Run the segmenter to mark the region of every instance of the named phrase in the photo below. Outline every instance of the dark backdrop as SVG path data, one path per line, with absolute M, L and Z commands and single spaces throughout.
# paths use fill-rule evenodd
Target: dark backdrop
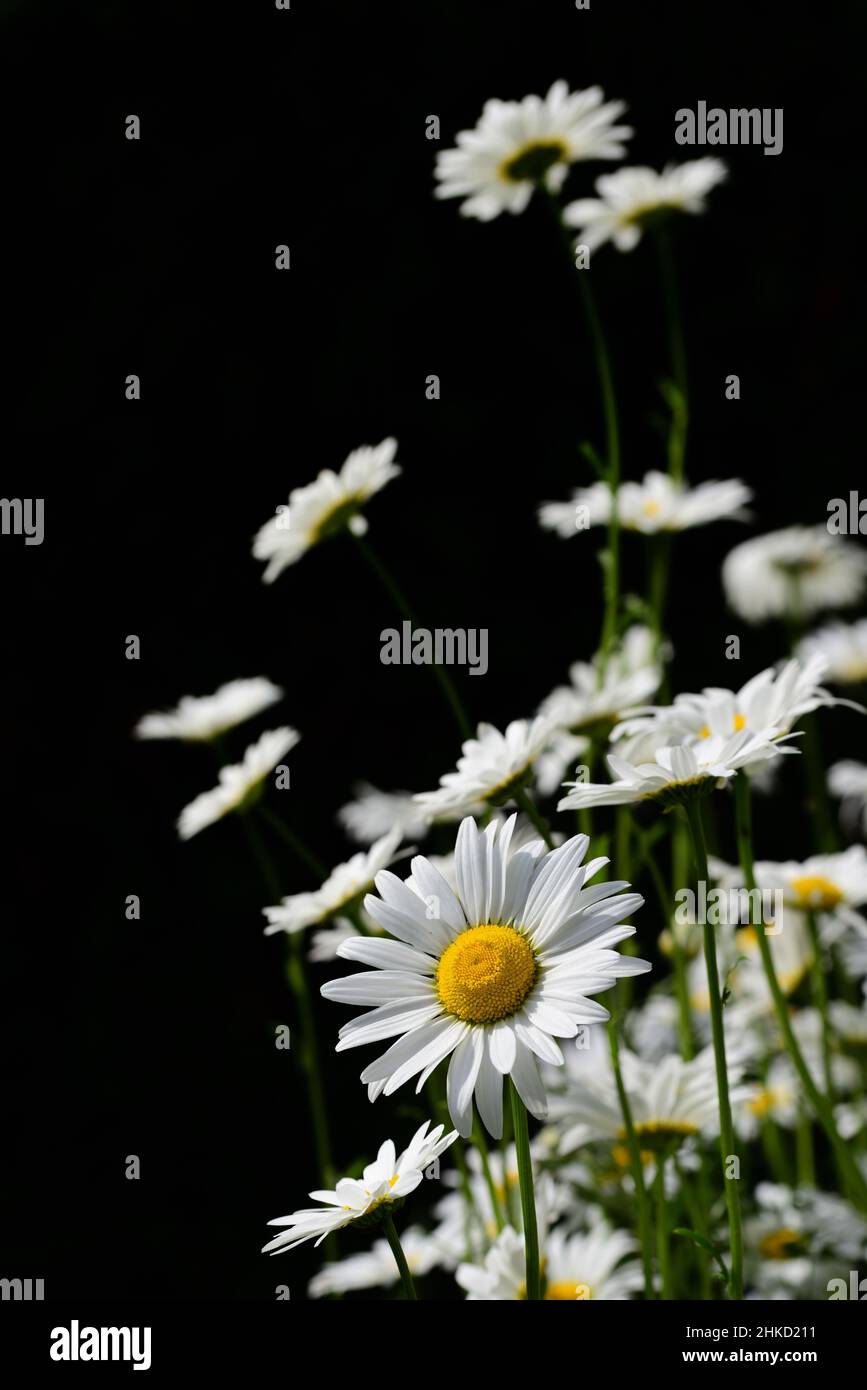
M 333 818 L 357 778 L 425 790 L 454 763 L 458 744 L 428 671 L 380 665 L 378 632 L 398 619 L 347 542 L 329 543 L 265 589 L 249 538 L 288 493 L 361 443 L 396 434 L 405 475 L 370 505 L 371 534 L 430 626 L 488 627 L 491 666 L 484 680 L 456 676 L 473 715 L 500 723 L 529 714 L 574 659 L 592 654 L 601 621 L 595 545 L 543 535 L 534 506 L 590 479 L 577 445 L 602 433 L 586 331 L 543 209 L 481 226 L 431 198 L 433 156 L 478 117 L 484 99 L 544 91 L 556 77 L 629 101 L 631 163 L 695 156 L 673 144 L 674 112 L 683 105 L 784 107 L 784 153 L 773 159 L 754 147 L 720 150 L 732 172 L 706 215 L 676 228 L 694 410 L 688 467 L 691 478 L 743 476 L 755 487 L 758 529 L 826 518 L 826 501 L 857 485 L 862 431 L 854 285 L 862 252 L 857 5 L 594 3 L 581 13 L 567 0 L 514 4 L 296 4 L 284 14 L 263 3 L 222 9 L 174 4 L 5 5 L 6 269 L 16 305 L 8 327 L 5 494 L 46 498 L 46 542 L 38 548 L 3 538 L 7 807 L 4 937 L 16 963 L 8 1009 L 4 1274 L 46 1277 L 49 1295 L 269 1298 L 281 1280 L 298 1291 L 316 1262 L 303 1251 L 270 1263 L 259 1256 L 267 1218 L 294 1209 L 317 1180 L 291 1057 L 273 1048 L 274 1023 L 291 1021 L 279 943 L 261 937 L 262 890 L 234 819 L 179 846 L 172 825 L 179 808 L 214 779 L 207 753 L 175 745 L 135 745 L 129 731 L 140 714 L 240 675 L 267 674 L 288 689 L 279 718 L 303 731 L 282 809 L 329 863 L 350 852 Z M 621 406 L 626 477 L 665 463 L 656 416 L 667 347 L 653 250 L 623 256 L 608 248 L 594 263 L 593 282 L 609 332 Z M 718 565 L 744 528 L 720 524 L 677 541 L 670 627 L 675 643 L 674 688 L 742 680 L 783 652 L 781 634 L 746 630 L 724 611 Z M 370 1107 L 356 1078 L 363 1058 L 328 1056 L 328 1077 L 342 1165 L 413 1126 L 410 1096 Z M 795 855 L 809 848 L 796 776 L 763 830 L 762 854 Z M 348 1011 L 328 1005 L 319 1011 L 325 1048 Z M 640 544 L 624 541 L 629 584 L 641 585 Z M 281 852 L 285 891 L 314 886 Z M 577 197 L 602 168 L 578 165 L 567 187 Z M 722 652 L 728 632 L 744 638 L 737 675 Z M 274 271 L 274 246 L 291 245 L 292 271 Z M 142 375 L 142 402 L 123 399 L 129 372 Z M 142 117 L 142 141 L 124 140 L 126 114 Z M 124 920 L 128 893 L 142 896 L 141 923 Z M 742 400 L 724 400 L 726 374 L 741 376 Z M 141 1156 L 142 1180 L 125 1180 L 124 1157 Z M 128 633 L 142 638 L 140 662 L 123 658 Z M 427 374 L 441 376 L 442 400 L 425 400 Z M 424 138 L 429 113 L 442 122 L 440 146 Z M 647 908 L 643 949 L 660 927 Z M 839 749 L 856 730 L 837 721 Z

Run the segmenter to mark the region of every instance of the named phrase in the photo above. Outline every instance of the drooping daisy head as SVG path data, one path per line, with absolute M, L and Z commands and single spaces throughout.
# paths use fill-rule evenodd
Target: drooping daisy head
M 264 677 L 233 680 L 220 687 L 213 695 L 203 697 L 183 696 L 174 710 L 146 714 L 136 726 L 133 734 L 141 740 L 172 739 L 193 742 L 209 741 L 266 709 L 283 698 L 283 690 Z
M 626 1300 L 642 1287 L 644 1281 L 640 1262 L 635 1258 L 636 1242 L 624 1231 L 612 1229 L 601 1220 L 589 1234 L 568 1234 L 558 1229 L 551 1232 L 544 1243 L 540 1259 L 544 1301 Z M 467 1292 L 468 1301 L 526 1300 L 526 1267 L 523 1237 L 510 1226 L 505 1228 L 480 1264 L 462 1263 L 456 1274 L 457 1282 Z
M 438 153 L 435 172 L 438 183 L 434 193 L 439 199 L 462 197 L 461 214 L 488 222 L 503 212 L 520 213 L 525 209 L 538 185 L 556 193 L 562 186 L 570 165 L 578 161 L 621 158 L 625 152 L 624 142 L 632 133 L 631 128 L 616 124 L 626 107 L 622 102 L 606 102 L 600 87 L 570 93 L 566 81 L 555 81 L 545 97 L 530 95 L 519 101 L 488 100 L 475 128 L 457 134 L 457 147 Z
M 649 535 L 668 532 L 678 532 L 721 520 L 747 520 L 745 507 L 752 497 L 752 490 L 739 480 L 708 481 L 691 488 L 686 484 L 658 471 L 649 471 L 641 482 L 623 482 L 616 491 L 618 524 L 622 529 Z M 538 517 L 541 526 L 567 538 L 596 525 L 608 525 L 612 511 L 612 491 L 607 483 L 597 482 L 587 488 L 577 489 L 568 503 L 548 502 L 539 507 Z
M 352 856 L 348 861 L 337 866 L 317 890 L 286 896 L 279 905 L 266 907 L 262 910 L 268 921 L 264 934 L 271 935 L 281 931 L 291 934 L 333 919 L 360 905 L 362 898 L 373 886 L 377 873 L 393 861 L 396 850 L 402 838 L 402 831 L 398 828 L 383 836 L 367 851 L 362 851 Z
M 700 213 L 704 211 L 707 194 L 727 177 L 726 166 L 718 158 L 706 157 L 678 165 L 669 165 L 660 173 L 648 167 L 626 167 L 598 178 L 595 185 L 598 197 L 578 200 L 567 205 L 563 214 L 566 224 L 577 229 L 579 242 L 593 250 L 609 241 L 620 251 L 629 251 L 635 248 L 648 224 L 673 212 Z
M 353 1223 L 373 1224 L 382 1208 L 400 1203 L 422 1183 L 425 1169 L 458 1138 L 457 1133 L 443 1134 L 444 1126 L 439 1125 L 428 1133 L 430 1121 L 426 1121 L 416 1132 L 409 1146 L 398 1157 L 393 1141 L 387 1140 L 381 1145 L 376 1160 L 365 1167 L 361 1179 L 342 1178 L 333 1190 L 316 1190 L 308 1195 L 321 1206 L 295 1212 L 288 1216 L 272 1220 L 267 1224 L 289 1228 L 263 1246 L 263 1253 L 276 1254 L 293 1248 L 313 1238 L 317 1246 L 331 1233 Z
M 529 778 L 534 763 L 549 741 L 557 725 L 549 717 L 538 716 L 532 720 L 517 720 L 510 723 L 504 733 L 488 723 L 479 724 L 476 737 L 466 740 L 456 770 L 442 776 L 438 790 L 418 794 L 414 799 L 420 809 L 432 818 L 453 818 L 476 811 L 480 803 L 505 804 L 515 788 L 523 786 Z
M 548 1100 L 537 1062 L 563 1063 L 557 1038 L 574 1037 L 582 1024 L 607 1019 L 607 1011 L 589 997 L 610 987 L 619 976 L 644 972 L 650 965 L 612 949 L 635 930 L 622 922 L 644 901 L 638 894 L 623 894 L 626 882 L 605 882 L 590 888 L 589 882 L 607 861 L 601 858 L 585 865 L 588 837 L 579 835 L 545 855 L 539 842 L 513 849 L 514 815 L 503 825 L 491 824 L 482 832 L 469 817 L 459 827 L 455 855 L 456 890 L 423 856 L 412 860 L 412 877 L 405 882 L 385 870 L 376 876 L 377 892 L 364 900 L 368 913 L 392 939 L 347 941 L 338 954 L 375 968 L 322 986 L 324 997 L 372 1010 L 341 1028 L 337 1050 L 398 1038 L 360 1077 L 376 1093 L 393 1094 L 404 1082 L 418 1076 L 418 1090 L 438 1064 L 450 1056 L 446 1093 L 453 1122 L 464 1137 L 471 1133 L 474 1095 L 482 1120 L 492 1135 L 501 1136 L 503 1076 L 509 1075 L 530 1113 L 544 1119 Z
M 837 684 L 861 684 L 867 681 L 867 618 L 852 624 L 831 623 L 808 635 L 799 644 L 798 653 L 802 660 L 818 658 L 824 662 L 826 679 Z
M 182 810 L 177 825 L 180 838 L 186 840 L 231 812 L 246 808 L 258 797 L 268 776 L 300 739 L 300 733 L 287 726 L 264 732 L 258 740 L 247 748 L 241 763 L 221 767 L 218 776 L 218 786 L 201 794 Z
M 254 538 L 253 553 L 256 559 L 267 562 L 263 578 L 266 583 L 273 582 L 284 569 L 295 563 L 309 550 L 321 542 L 348 529 L 359 536 L 367 530 L 367 522 L 361 511 L 362 505 L 400 473 L 400 468 L 394 461 L 398 442 L 393 438 L 387 438 L 376 446 L 361 446 L 348 456 L 338 473 L 328 469 L 321 471 L 314 482 L 291 491 L 288 501 L 260 529 Z
M 867 574 L 867 554 L 855 544 L 829 533 L 826 526 L 794 526 L 748 540 L 735 547 L 726 557 L 722 571 L 723 584 L 729 605 L 742 619 L 754 624 L 774 618 L 787 618 L 803 621 L 824 610 L 845 607 L 859 600 L 863 593 Z

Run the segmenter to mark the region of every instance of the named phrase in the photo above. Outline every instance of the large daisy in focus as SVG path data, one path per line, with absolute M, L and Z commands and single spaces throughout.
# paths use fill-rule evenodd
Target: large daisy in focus
M 450 1114 L 461 1135 L 470 1136 L 473 1119 L 473 1094 L 484 1124 L 495 1137 L 501 1137 L 503 1077 L 509 1075 L 528 1110 L 542 1120 L 547 1112 L 547 1095 L 537 1064 L 541 1060 L 560 1067 L 564 1059 L 556 1039 L 576 1037 L 580 1025 L 607 1020 L 608 1011 L 589 997 L 611 987 L 619 976 L 644 973 L 650 964 L 612 949 L 635 931 L 623 923 L 644 901 L 637 893 L 624 894 L 625 881 L 586 886 L 607 860 L 583 863 L 590 841 L 581 834 L 543 856 L 537 844 L 513 851 L 514 815 L 503 825 L 491 824 L 483 833 L 469 817 L 459 827 L 455 855 L 456 892 L 426 858 L 416 857 L 407 883 L 386 871 L 376 877 L 379 897 L 369 896 L 364 903 L 372 918 L 395 940 L 352 939 L 339 948 L 341 956 L 376 968 L 322 986 L 324 997 L 372 1010 L 341 1028 L 337 1050 L 398 1038 L 360 1077 L 376 1093 L 393 1094 L 404 1082 L 418 1076 L 418 1091 L 441 1061 L 451 1056 L 446 1087 Z
M 678 165 L 669 165 L 660 173 L 646 167 L 628 167 L 600 177 L 595 186 L 599 197 L 578 200 L 567 205 L 562 216 L 566 224 L 578 230 L 578 240 L 592 251 L 610 240 L 619 251 L 630 251 L 638 244 L 648 223 L 672 212 L 703 213 L 707 194 L 727 177 L 724 162 L 711 156 Z
M 651 535 L 667 532 L 678 532 L 722 520 L 747 520 L 745 507 L 752 497 L 752 490 L 738 479 L 703 482 L 692 488 L 658 471 L 649 471 L 641 482 L 623 482 L 616 492 L 618 523 L 621 529 Z M 575 490 L 570 501 L 544 503 L 539 507 L 538 518 L 541 526 L 566 539 L 595 525 L 607 525 L 612 517 L 612 490 L 606 482 L 597 482 L 588 487 Z
M 303 487 L 293 489 L 288 500 L 259 530 L 253 541 L 253 557 L 267 563 L 263 578 L 266 583 L 273 582 L 284 569 L 295 563 L 309 550 L 321 542 L 347 529 L 360 536 L 367 531 L 367 521 L 359 509 L 401 472 L 394 460 L 398 443 L 394 438 L 387 438 L 376 447 L 362 446 L 348 456 L 338 474 L 329 469 L 321 471 L 315 481 Z
M 147 714 L 135 725 L 134 736 L 142 740 L 171 739 L 192 742 L 204 742 L 209 741 L 261 712 L 281 699 L 284 691 L 265 677 L 233 680 L 220 687 L 213 695 L 201 697 L 183 696 L 174 710 Z
M 241 763 L 221 767 L 218 776 L 218 786 L 201 794 L 182 810 L 177 825 L 179 837 L 185 841 L 231 812 L 245 808 L 257 798 L 267 777 L 300 739 L 300 733 L 287 726 L 262 733 L 258 741 L 248 747 Z
M 754 624 L 773 618 L 790 618 L 800 622 L 823 610 L 845 607 L 858 601 L 863 593 L 867 576 L 867 552 L 852 543 L 830 534 L 824 525 L 812 527 L 794 526 L 748 540 L 735 547 L 726 557 L 722 570 L 723 585 L 729 605 L 743 619 Z
M 515 789 L 524 785 L 529 779 L 533 765 L 548 743 L 557 726 L 548 716 L 538 716 L 532 720 L 515 720 L 508 725 L 504 734 L 488 723 L 479 724 L 476 737 L 464 742 L 456 771 L 444 774 L 437 790 L 416 795 L 414 799 L 420 809 L 431 818 L 456 818 L 461 815 L 474 814 L 481 803 L 504 804 Z
M 618 159 L 626 153 L 623 141 L 632 134 L 631 128 L 615 124 L 626 108 L 624 102 L 605 102 L 601 87 L 570 93 L 566 81 L 556 81 L 544 98 L 532 94 L 519 101 L 488 100 L 476 128 L 457 134 L 457 147 L 440 152 L 436 161 L 437 198 L 463 197 L 460 213 L 487 222 L 503 212 L 520 213 L 526 208 L 536 187 L 540 185 L 553 193 L 560 190 L 570 165 L 581 160 Z

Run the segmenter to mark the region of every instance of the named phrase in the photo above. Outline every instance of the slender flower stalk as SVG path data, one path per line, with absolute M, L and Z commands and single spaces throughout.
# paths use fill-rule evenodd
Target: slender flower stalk
M 611 1019 L 608 1025 L 609 1042 L 613 1072 L 623 1119 L 631 1170 L 635 1186 L 638 1218 L 638 1228 L 646 1299 L 650 1300 L 654 1298 L 650 1209 L 644 1178 L 644 1173 L 639 1143 L 635 1130 L 628 1095 L 622 1076 L 619 1052 L 619 1042 L 615 1020 Z
M 760 929 L 756 934 L 763 965 L 778 1022 L 786 1048 L 804 1089 L 807 1098 L 826 1134 L 853 1201 L 863 1211 L 867 1212 L 867 1183 L 837 1129 L 830 1101 L 820 1092 L 805 1061 L 792 1027 L 786 998 L 779 983 L 767 934 Z M 756 889 L 752 837 L 751 791 L 748 779 L 739 775 L 735 780 L 736 834 L 744 887 L 750 892 Z
M 541 1281 L 539 1247 L 532 1164 L 530 1149 L 527 1111 L 514 1083 L 510 1076 L 509 1085 L 518 1168 L 524 1235 L 526 1267 L 526 1297 L 528 1301 L 541 1301 Z
M 668 228 L 661 222 L 655 230 L 665 302 L 673 379 L 676 393 L 669 401 L 672 411 L 672 424 L 669 440 L 669 470 L 672 477 L 678 481 L 683 478 L 688 420 L 688 385 L 685 347 L 674 260 Z
M 355 533 L 351 533 L 356 544 L 366 561 L 378 578 L 403 617 L 415 627 L 418 623 L 417 617 L 390 571 L 367 540 Z M 430 667 L 444 695 L 452 715 L 463 737 L 467 738 L 471 736 L 471 726 L 459 696 L 444 666 L 434 662 Z
M 657 1249 L 661 1288 L 660 1297 L 669 1302 L 673 1297 L 669 1221 L 665 1189 L 665 1175 L 667 1163 L 667 1157 L 664 1153 L 659 1155 L 654 1185 L 655 1193 Z
M 815 913 L 810 911 L 807 915 L 807 920 L 812 949 L 811 981 L 814 1002 L 820 1017 L 822 1062 L 826 1093 L 832 1106 L 834 1102 L 834 1088 L 832 1070 L 832 1055 L 827 984 L 824 972 L 818 928 Z
M 397 1264 L 406 1300 L 417 1301 L 417 1295 L 412 1275 L 389 1209 L 385 1207 L 382 1222 L 384 1232 Z
M 508 1222 L 508 1213 L 504 1217 L 499 1193 L 491 1170 L 489 1152 L 483 1125 L 476 1121 L 473 1127 L 472 1141 L 478 1153 L 482 1172 L 490 1199 L 495 1225 L 499 1234 Z M 507 1185 L 504 1180 L 504 1193 Z M 504 1160 L 504 1175 L 506 1170 Z
M 713 925 L 706 921 L 703 927 L 703 942 L 708 981 L 713 1046 L 715 1059 L 720 1121 L 720 1150 L 730 1238 L 730 1293 L 733 1300 L 740 1300 L 743 1296 L 743 1245 L 738 1178 L 729 1172 L 731 1159 L 736 1153 L 730 1101 L 722 1002 Z M 700 799 L 686 802 L 686 812 L 692 839 L 694 858 L 698 879 L 706 884 L 709 880 L 706 847 Z M 745 779 L 738 776 L 737 783 Z
M 311 851 L 300 837 L 275 813 L 266 805 L 259 803 L 257 807 L 261 816 L 292 851 L 295 856 L 318 877 L 323 880 L 328 877 L 328 870 L 322 861 Z
M 516 803 L 519 807 L 528 817 L 543 839 L 549 851 L 555 847 L 548 823 L 537 807 L 532 797 L 523 786 L 516 786 L 513 790 L 513 796 Z

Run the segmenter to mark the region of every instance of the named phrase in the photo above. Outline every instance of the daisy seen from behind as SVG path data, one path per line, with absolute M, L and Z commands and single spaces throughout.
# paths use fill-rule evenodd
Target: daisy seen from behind
M 221 767 L 218 776 L 218 785 L 197 797 L 183 809 L 177 823 L 180 839 L 187 840 L 231 812 L 246 808 L 258 796 L 267 777 L 300 739 L 300 733 L 287 726 L 264 732 L 256 742 L 247 748 L 241 763 Z
M 698 214 L 704 212 L 707 194 L 727 177 L 726 165 L 712 156 L 676 165 L 667 165 L 661 173 L 646 167 L 627 167 L 599 177 L 595 185 L 598 197 L 578 200 L 566 205 L 562 220 L 569 226 L 577 229 L 579 242 L 594 250 L 609 241 L 621 252 L 630 251 L 637 246 L 648 224 L 671 212 Z
M 867 553 L 855 544 L 830 534 L 824 525 L 811 527 L 795 526 L 750 539 L 737 546 L 726 556 L 722 570 L 723 587 L 730 607 L 747 622 L 755 624 L 774 618 L 787 618 L 801 622 L 822 611 L 852 605 L 862 596 L 867 578 Z

